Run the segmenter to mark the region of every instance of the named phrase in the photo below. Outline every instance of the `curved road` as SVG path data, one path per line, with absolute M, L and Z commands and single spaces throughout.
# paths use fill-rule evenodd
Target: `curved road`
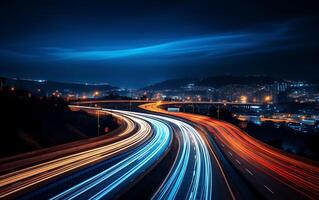
M 154 195 L 152 199 L 211 199 L 212 195 L 212 171 L 211 158 L 209 152 L 205 143 L 198 132 L 198 131 L 188 124 L 182 121 L 162 116 L 138 113 L 134 115 L 139 116 L 143 116 L 163 121 L 173 128 L 176 135 L 179 141 L 179 149 L 174 163 L 164 181 Z
M 185 113 L 168 112 L 159 108 L 162 103 L 149 103 L 139 107 L 158 114 L 151 114 L 77 106 L 70 106 L 74 109 L 86 109 L 92 111 L 111 113 L 125 122 L 126 128 L 108 143 L 92 148 L 85 148 L 81 145 L 77 151 L 70 151 L 68 155 L 59 154 L 61 157 L 48 160 L 28 166 L 0 176 L 0 198 L 12 198 L 27 193 L 22 197 L 28 199 L 40 197 L 54 199 L 111 199 L 119 197 L 129 187 L 140 182 L 139 181 L 170 152 L 174 137 L 178 147 L 174 149 L 176 154 L 169 171 L 161 172 L 165 176 L 162 182 L 153 194 L 152 199 L 223 199 L 258 198 L 258 194 L 267 199 L 319 199 L 319 169 L 318 165 L 291 155 L 271 147 L 251 137 L 233 125 L 204 116 Z M 256 197 L 253 191 L 258 191 Z
M 121 140 L 99 147 L 75 153 L 45 162 L 38 164 L 9 173 L 0 176 L 0 198 L 9 197 L 20 192 L 53 178 L 74 170 L 116 155 L 123 151 L 131 149 L 136 146 L 145 141 L 151 136 L 151 128 L 149 124 L 140 119 L 130 118 L 119 115 L 117 116 L 126 121 L 127 127 L 118 137 L 126 136 L 133 131 L 136 126 L 139 126 L 139 131 L 127 137 L 121 138 Z
M 137 116 L 131 113 L 125 113 L 126 116 L 134 118 L 136 120 L 139 118 L 152 124 L 154 129 L 152 138 L 139 147 L 130 154 L 124 157 L 122 160 L 111 166 L 106 168 L 99 173 L 85 180 L 80 182 L 49 199 L 72 199 L 76 198 L 85 199 L 96 199 L 105 198 L 109 199 L 115 196 L 124 188 L 135 180 L 162 157 L 169 148 L 171 142 L 172 136 L 168 126 L 162 122 L 154 119 L 142 116 Z
M 206 116 L 197 115 L 193 114 L 176 112 L 168 112 L 158 107 L 163 103 L 151 103 L 139 106 L 145 110 L 176 116 L 193 122 L 202 126 L 211 132 L 214 140 L 222 151 L 228 158 L 233 165 L 252 185 L 261 194 L 266 198 L 271 199 L 282 199 L 286 198 L 295 199 L 319 199 L 319 167 L 317 163 L 313 163 L 291 155 L 277 149 L 271 147 L 253 138 L 235 126 L 226 122 L 216 120 Z

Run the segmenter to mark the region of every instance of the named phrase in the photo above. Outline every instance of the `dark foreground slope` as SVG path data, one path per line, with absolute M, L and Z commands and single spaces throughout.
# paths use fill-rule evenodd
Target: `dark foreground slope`
M 10 156 L 34 150 L 53 146 L 78 140 L 97 136 L 97 118 L 84 112 L 73 112 L 68 108 L 67 103 L 63 99 L 55 98 L 46 98 L 37 96 L 33 96 L 29 93 L 25 91 L 13 91 L 4 88 L 4 90 L 0 92 L 0 108 L 1 112 L 0 129 L 0 157 Z M 111 116 L 105 116 L 100 119 L 101 129 L 100 133 L 105 130 L 106 126 L 109 131 L 114 130 L 117 126 L 117 124 Z

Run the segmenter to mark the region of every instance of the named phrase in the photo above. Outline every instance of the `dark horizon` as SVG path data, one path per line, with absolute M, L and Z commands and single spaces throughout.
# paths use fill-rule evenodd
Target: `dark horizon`
M 148 84 L 144 85 L 142 85 L 139 87 L 127 87 L 121 86 L 107 82 L 86 82 L 62 80 L 57 80 L 38 78 L 28 78 L 16 76 L 0 76 L 0 78 L 10 79 L 14 80 L 21 79 L 19 80 L 34 81 L 42 81 L 55 82 L 64 84 L 69 84 L 90 85 L 96 86 L 100 85 L 109 85 L 109 86 L 121 88 L 126 89 L 142 89 L 159 84 L 161 84 L 167 81 L 182 80 L 192 79 L 197 80 L 210 78 L 219 77 L 242 77 L 240 78 L 247 77 L 267 77 L 271 79 L 278 79 L 278 81 L 305 81 L 311 83 L 319 83 L 319 79 L 315 77 L 311 78 L 289 77 L 273 76 L 261 74 L 253 74 L 241 75 L 225 74 L 222 74 L 218 75 L 209 76 L 195 77 L 180 77 L 162 80 Z

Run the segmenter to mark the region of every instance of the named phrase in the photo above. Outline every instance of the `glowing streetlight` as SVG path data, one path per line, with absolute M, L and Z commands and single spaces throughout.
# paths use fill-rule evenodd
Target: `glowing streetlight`
M 241 103 L 247 103 L 248 97 L 246 96 L 241 96 L 240 99 Z
M 272 96 L 268 95 L 269 96 L 265 96 L 264 101 L 268 103 L 272 101 Z

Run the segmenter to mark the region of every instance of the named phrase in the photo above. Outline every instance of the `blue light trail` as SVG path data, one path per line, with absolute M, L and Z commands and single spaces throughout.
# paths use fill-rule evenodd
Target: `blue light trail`
M 140 175 L 144 171 L 154 164 L 167 150 L 170 144 L 171 138 L 171 133 L 167 125 L 159 121 L 147 118 L 141 117 L 140 118 L 147 121 L 153 125 L 154 129 L 154 137 L 142 148 L 130 155 L 126 158 L 109 168 L 94 176 L 78 184 L 55 196 L 50 199 L 71 199 L 78 198 L 82 195 L 89 199 L 94 199 L 107 198 L 110 193 L 124 186 L 129 183 Z M 105 187 L 99 188 L 99 187 L 102 183 Z M 92 190 L 96 190 L 98 188 L 97 192 L 92 192 Z
M 175 125 L 179 129 L 178 133 L 181 139 L 181 145 L 182 147 L 172 169 L 159 189 L 152 198 L 154 199 L 205 199 L 207 200 L 212 198 L 212 164 L 208 148 L 197 130 L 190 125 L 182 121 L 166 117 L 156 116 L 158 118 L 169 122 Z M 182 188 L 189 188 L 186 191 Z

